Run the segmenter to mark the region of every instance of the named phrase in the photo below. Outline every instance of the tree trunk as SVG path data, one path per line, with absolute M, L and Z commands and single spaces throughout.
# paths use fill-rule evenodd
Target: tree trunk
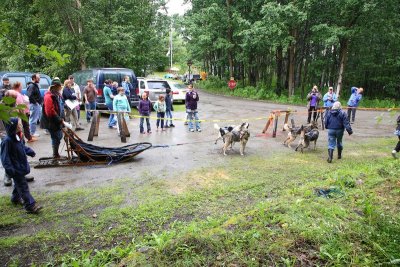
M 290 42 L 288 50 L 289 54 L 288 71 L 288 96 L 290 97 L 294 95 L 295 79 L 295 42 L 297 35 L 297 31 L 298 30 L 295 29 L 291 30 L 291 36 L 295 39 Z
M 343 74 L 347 58 L 348 46 L 348 39 L 346 38 L 344 38 L 340 40 L 340 61 L 338 77 L 336 94 L 337 94 L 338 98 L 340 95 L 341 88 L 342 86 Z
M 233 31 L 231 23 L 232 19 L 231 5 L 233 1 L 234 0 L 226 0 L 226 4 L 228 13 L 229 23 L 227 31 L 227 37 L 229 44 L 233 45 Z M 230 47 L 228 50 L 229 71 L 229 77 L 234 77 L 233 68 L 233 63 L 234 65 L 233 58 L 233 47 Z
M 282 92 L 282 81 L 283 63 L 283 49 L 281 45 L 277 47 L 276 52 L 276 73 L 277 77 L 276 82 L 276 91 L 275 91 L 278 96 L 280 96 Z

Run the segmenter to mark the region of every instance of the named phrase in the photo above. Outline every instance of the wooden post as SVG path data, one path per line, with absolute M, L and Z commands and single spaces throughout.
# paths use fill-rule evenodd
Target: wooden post
M 98 111 L 95 111 L 93 115 L 91 124 L 88 136 L 88 141 L 93 141 L 94 136 L 98 136 L 98 121 L 97 117 L 99 117 L 98 115 Z M 96 127 L 97 129 L 97 135 L 96 132 Z
M 98 136 L 99 128 L 100 120 L 100 116 L 101 118 L 99 111 L 95 111 L 94 114 L 94 118 L 92 119 L 96 121 L 96 127 L 94 132 L 94 136 Z
M 130 137 L 130 133 L 128 127 L 127 128 L 127 123 L 125 119 L 125 116 L 122 116 L 122 126 L 124 127 L 122 127 L 124 131 L 126 137 Z
M 290 111 L 286 111 L 285 117 L 284 124 L 287 124 L 290 113 Z M 282 130 L 283 131 L 285 131 L 284 127 Z
M 279 112 L 275 112 L 274 120 L 274 124 L 272 136 L 274 138 L 276 138 L 277 126 L 278 124 Z
M 272 122 L 273 118 L 273 114 L 272 112 L 269 116 L 269 117 L 265 126 L 262 132 L 263 134 L 266 133 L 269 127 Z
M 126 137 L 125 132 L 123 126 L 123 113 L 118 113 L 117 116 L 117 121 L 119 133 L 121 140 L 122 143 L 126 143 Z

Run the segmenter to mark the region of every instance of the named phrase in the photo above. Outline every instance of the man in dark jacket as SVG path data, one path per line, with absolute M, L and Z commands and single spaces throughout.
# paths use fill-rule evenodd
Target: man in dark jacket
M 39 137 L 40 136 L 37 132 L 36 134 L 36 129 L 37 123 L 40 118 L 43 99 L 40 92 L 39 81 L 40 83 L 40 75 L 36 73 L 32 75 L 31 80 L 32 78 L 32 83 L 28 86 L 27 91 L 27 96 L 29 97 L 30 107 L 29 106 L 30 111 L 29 124 L 30 128 L 31 136 L 35 137 Z
M 336 101 L 333 105 L 331 110 L 329 110 L 325 119 L 325 128 L 328 129 L 328 160 L 327 158 L 328 163 L 332 163 L 333 152 L 337 144 L 338 152 L 338 159 L 341 159 L 343 147 L 342 140 L 345 128 L 350 136 L 353 132 L 346 113 L 341 109 L 341 103 Z
M 190 132 L 194 132 L 193 125 L 193 120 L 195 120 L 196 130 L 201 133 L 201 130 L 198 116 L 197 105 L 198 100 L 199 102 L 199 97 L 197 92 L 193 90 L 193 86 L 191 83 L 188 87 L 188 91 L 187 91 L 185 99 L 186 103 L 186 111 L 188 116 L 189 124 L 189 130 Z
M 7 77 L 3 77 L 2 80 L 2 86 L 0 90 L 0 100 L 4 97 L 7 91 L 11 89 L 11 85 L 9 81 L 9 78 Z
M 17 204 L 23 204 L 28 213 L 37 213 L 42 207 L 38 205 L 30 193 L 28 184 L 24 176 L 30 173 L 30 167 L 27 159 L 27 155 L 34 157 L 35 153 L 32 149 L 24 145 L 23 140 L 23 135 L 21 129 L 18 132 L 18 118 L 11 118 L 10 122 L 5 124 L 7 135 L 2 141 L 1 146 L 1 161 L 7 175 L 13 178 L 14 182 L 14 189 L 11 198 L 12 203 Z

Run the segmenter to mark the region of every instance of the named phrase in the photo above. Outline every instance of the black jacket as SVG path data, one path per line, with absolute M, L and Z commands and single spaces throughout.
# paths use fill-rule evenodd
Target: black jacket
M 41 104 L 43 103 L 43 99 L 40 93 L 40 89 L 38 84 L 36 83 L 32 83 L 28 86 L 27 91 L 27 95 L 31 104 Z
M 325 119 L 325 128 L 328 129 L 346 129 L 346 131 L 350 134 L 354 133 L 353 132 L 346 113 L 343 110 L 339 109 L 332 110 L 328 111 L 327 115 Z

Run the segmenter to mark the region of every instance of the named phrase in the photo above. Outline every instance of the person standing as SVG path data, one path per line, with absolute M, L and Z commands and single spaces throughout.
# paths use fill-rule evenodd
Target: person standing
M 326 109 L 330 109 L 333 105 L 333 103 L 337 101 L 337 95 L 334 93 L 333 88 L 334 87 L 329 87 L 328 91 L 324 96 L 323 98 L 324 106 Z
M 61 96 L 62 88 L 60 80 L 53 79 L 52 83 L 49 89 L 46 93 L 44 99 L 44 110 L 42 118 L 45 120 L 45 128 L 49 131 L 51 138 L 52 147 L 53 153 L 53 158 L 56 159 L 60 158 L 59 149 L 60 143 L 63 135 L 61 130 L 63 126 L 64 122 L 62 118 L 61 111 L 62 107 Z
M 118 87 L 117 91 L 118 93 L 113 99 L 113 110 L 117 112 L 121 112 L 125 113 L 123 115 L 126 121 L 130 120 L 129 119 L 129 115 L 131 111 L 131 106 L 130 108 L 129 102 L 126 96 L 125 95 L 125 91 L 123 87 Z M 120 128 L 118 128 L 123 126 L 118 124 L 117 125 L 118 133 L 120 133 Z
M 399 158 L 396 156 L 398 155 L 396 154 L 400 152 L 400 116 L 398 116 L 397 121 L 397 127 L 395 133 L 396 134 L 398 138 L 398 142 L 396 146 L 392 152 L 392 156 L 395 158 Z
M 355 122 L 355 118 L 356 110 L 358 106 L 360 101 L 361 101 L 363 92 L 363 88 L 352 87 L 351 90 L 351 95 L 347 104 L 348 106 L 347 113 L 349 121 L 351 118 L 351 123 L 353 123 Z
M 151 134 L 150 117 L 151 110 L 152 108 L 152 104 L 150 100 L 148 98 L 148 93 L 144 92 L 142 95 L 142 97 L 139 103 L 138 109 L 140 116 L 140 133 L 145 135 L 143 123 L 144 125 L 144 121 L 146 118 L 147 129 L 147 133 Z
M 106 80 L 105 83 L 105 85 L 103 89 L 104 99 L 105 97 L 105 103 L 109 111 L 112 112 L 113 110 L 113 100 L 115 96 L 113 94 L 111 88 L 111 80 Z M 108 126 L 110 128 L 116 128 L 116 122 L 114 113 L 111 113 L 109 117 Z
M 2 86 L 0 90 L 0 100 L 4 97 L 7 91 L 11 89 L 11 87 L 10 82 L 8 77 L 3 77 L 2 80 Z
M 189 84 L 185 99 L 186 103 L 186 110 L 188 117 L 189 123 L 189 130 L 190 132 L 194 132 L 194 127 L 193 123 L 195 122 L 196 131 L 201 132 L 200 124 L 198 116 L 197 105 L 198 100 L 199 102 L 199 96 L 197 92 L 193 90 L 193 85 Z
M 164 95 L 160 95 L 158 100 L 156 101 L 154 105 L 154 109 L 157 113 L 157 120 L 156 124 L 157 130 L 157 132 L 160 124 L 161 121 L 161 130 L 164 131 L 165 131 L 164 126 L 164 120 L 165 116 L 166 108 L 165 98 Z
M 122 86 L 125 90 L 125 94 L 128 100 L 130 100 L 130 96 L 133 89 L 133 85 L 131 84 L 129 76 L 125 76 L 124 79 L 124 81 L 122 81 Z
M 71 75 L 69 75 L 68 79 L 72 82 L 72 86 L 71 87 L 73 90 L 79 103 L 79 104 L 76 108 L 78 120 L 79 125 L 80 123 L 79 124 L 80 117 L 80 106 L 82 103 L 82 96 L 80 88 L 78 84 L 76 83 L 75 82 L 74 77 Z
M 92 114 L 94 114 L 90 111 L 96 110 L 96 102 L 97 90 L 94 85 L 93 80 L 89 79 L 88 81 L 87 79 L 87 85 L 84 89 L 83 93 L 84 95 L 84 99 L 86 103 L 85 105 L 86 109 L 86 118 L 88 123 L 90 122 Z
M 30 167 L 27 159 L 27 155 L 35 157 L 35 152 L 24 144 L 22 134 L 19 128 L 19 118 L 11 118 L 10 122 L 5 124 L 7 135 L 1 142 L 1 161 L 7 175 L 14 180 L 14 187 L 11 198 L 11 202 L 15 204 L 22 204 L 28 213 L 38 213 L 42 208 L 35 200 L 30 193 L 28 184 L 25 176 L 30 173 Z
M 75 92 L 72 87 L 73 86 L 73 82 L 69 79 L 65 80 L 62 95 L 64 104 L 65 116 L 65 120 L 66 122 L 70 122 L 72 116 L 72 123 L 75 128 L 75 131 L 85 130 L 83 128 L 79 127 L 78 117 L 76 107 L 71 107 L 66 103 L 69 99 L 69 101 L 77 102 L 77 98 Z
M 322 96 L 320 92 L 318 91 L 318 87 L 315 85 L 314 85 L 311 91 L 308 93 L 307 98 L 308 103 L 307 105 L 308 113 L 308 117 L 307 122 L 310 123 L 312 114 L 313 114 L 313 121 L 315 121 L 317 116 L 317 111 L 319 107 L 319 102 L 322 98 Z
M 343 145 L 342 141 L 345 128 L 349 135 L 354 134 L 350 124 L 347 116 L 345 112 L 341 108 L 341 103 L 337 101 L 333 105 L 331 110 L 329 110 L 325 119 L 325 128 L 328 129 L 328 160 L 327 158 L 328 163 L 331 163 L 333 158 L 333 153 L 336 145 L 338 149 L 338 159 L 342 158 Z
M 32 82 L 28 87 L 27 90 L 27 96 L 29 97 L 30 109 L 30 115 L 29 122 L 30 132 L 31 136 L 35 137 L 39 137 L 41 135 L 37 133 L 36 134 L 37 123 L 40 118 L 43 100 L 42 96 L 41 96 L 39 84 L 40 80 L 40 76 L 38 73 L 34 74 L 33 74 L 31 78 Z
M 166 119 L 165 128 L 174 127 L 176 126 L 173 123 L 172 118 L 173 104 L 173 100 L 172 93 L 171 89 L 167 88 L 166 91 L 165 101 L 166 105 Z M 169 121 L 169 125 L 168 123 Z

